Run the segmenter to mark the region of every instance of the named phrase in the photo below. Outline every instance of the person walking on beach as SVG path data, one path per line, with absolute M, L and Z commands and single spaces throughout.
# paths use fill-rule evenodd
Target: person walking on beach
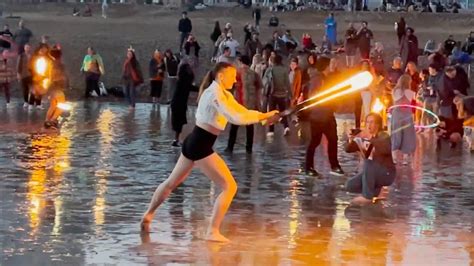
M 179 21 L 178 29 L 180 33 L 180 43 L 179 47 L 181 51 L 183 48 L 183 43 L 187 40 L 189 35 L 192 31 L 192 24 L 191 20 L 187 17 L 187 12 L 185 11 L 183 12 L 182 13 L 182 17 Z

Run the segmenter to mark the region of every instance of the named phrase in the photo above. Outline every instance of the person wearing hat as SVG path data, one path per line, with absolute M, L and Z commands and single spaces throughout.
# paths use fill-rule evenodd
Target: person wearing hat
M 183 44 L 188 37 L 192 30 L 192 24 L 191 20 L 187 17 L 187 12 L 183 11 L 185 12 L 182 12 L 182 17 L 179 21 L 178 29 L 180 33 L 180 46 L 179 44 L 180 51 L 183 47 Z

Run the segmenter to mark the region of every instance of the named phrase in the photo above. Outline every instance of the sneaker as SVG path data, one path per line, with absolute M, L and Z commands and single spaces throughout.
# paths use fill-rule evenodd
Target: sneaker
M 267 137 L 273 137 L 274 136 L 274 132 L 267 132 Z
M 42 105 L 38 105 L 37 104 L 36 109 L 41 110 L 45 109 L 44 108 Z
M 171 146 L 176 147 L 180 147 L 181 146 L 178 140 L 174 140 L 171 145 Z
M 29 106 L 29 104 L 25 102 L 23 105 L 23 108 L 27 109 Z
M 319 177 L 320 175 L 315 169 L 311 168 L 307 169 L 306 168 L 305 172 L 307 175 L 315 177 Z
M 290 128 L 289 127 L 285 127 L 284 132 L 284 136 L 285 136 L 289 135 L 290 131 Z
M 344 172 L 340 166 L 332 168 L 331 169 L 330 174 L 338 176 L 344 176 L 345 173 Z
M 9 108 L 11 108 L 11 104 L 10 103 L 6 103 L 5 107 L 8 109 Z

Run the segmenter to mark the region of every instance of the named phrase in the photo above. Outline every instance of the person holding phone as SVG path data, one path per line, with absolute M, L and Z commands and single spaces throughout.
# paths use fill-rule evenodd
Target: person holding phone
M 391 151 L 391 137 L 383 129 L 383 119 L 378 113 L 369 113 L 366 117 L 366 129 L 360 132 L 352 132 L 358 134 L 350 134 L 348 143 L 346 145 L 346 152 L 352 153 L 359 152 L 364 159 L 364 164 L 362 172 L 348 180 L 346 184 L 346 189 L 348 192 L 361 194 L 353 199 L 351 203 L 361 205 L 371 203 L 373 199 L 379 195 L 383 186 L 388 186 L 392 184 L 396 176 L 396 170 Z

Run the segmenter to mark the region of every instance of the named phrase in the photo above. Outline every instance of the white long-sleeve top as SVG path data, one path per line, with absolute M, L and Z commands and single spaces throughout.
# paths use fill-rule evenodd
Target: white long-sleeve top
M 196 113 L 196 123 L 205 123 L 224 131 L 227 122 L 237 125 L 247 125 L 257 123 L 259 122 L 259 117 L 261 113 L 257 111 L 247 109 L 236 101 L 231 93 L 219 87 L 219 84 L 214 80 L 209 87 L 204 91 L 200 98 Z

